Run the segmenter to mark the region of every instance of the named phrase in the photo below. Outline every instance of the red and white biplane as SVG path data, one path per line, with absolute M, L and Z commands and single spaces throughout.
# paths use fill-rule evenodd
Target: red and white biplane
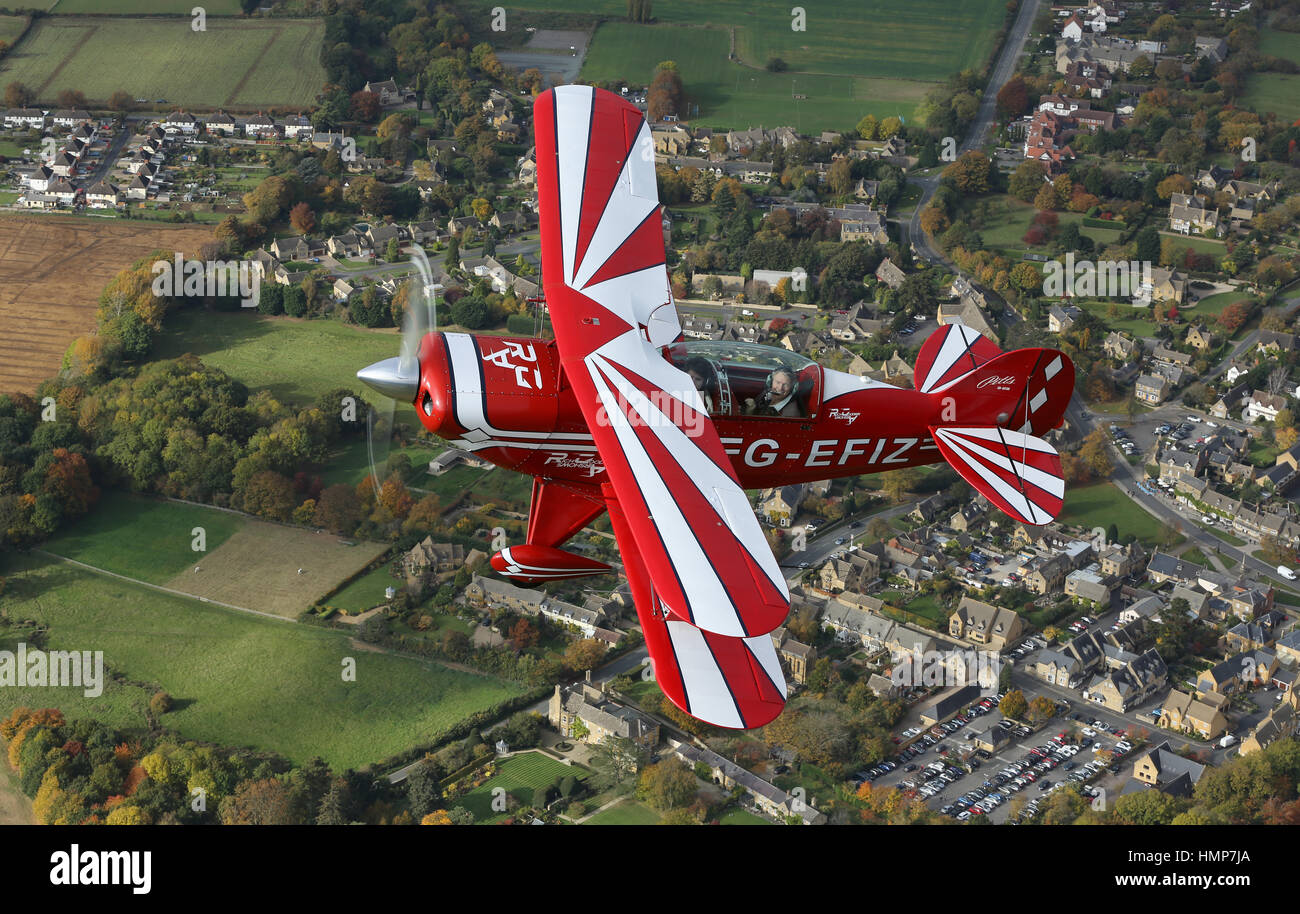
M 640 111 L 610 92 L 569 85 L 542 93 L 534 103 L 543 285 L 555 340 L 428 332 L 419 341 L 417 370 L 392 358 L 357 373 L 359 378 L 388 396 L 412 403 L 427 430 L 506 469 L 534 477 L 527 539 L 492 556 L 495 570 L 523 585 L 608 572 L 611 567 L 560 547 L 603 511 L 610 516 L 658 684 L 678 708 L 710 724 L 730 728 L 760 727 L 780 714 L 788 691 L 770 633 L 785 623 L 790 604 L 787 584 L 744 491 L 948 461 L 965 480 L 1008 515 L 1027 524 L 1045 525 L 1061 510 L 1064 486 L 1058 454 L 1038 436 L 1060 425 L 1074 386 L 1074 367 L 1065 354 L 1044 348 L 1008 352 L 961 324 L 944 326 L 924 343 L 915 368 L 915 390 L 907 390 L 824 368 L 788 350 L 757 345 L 684 339 L 669 286 L 650 129 Z

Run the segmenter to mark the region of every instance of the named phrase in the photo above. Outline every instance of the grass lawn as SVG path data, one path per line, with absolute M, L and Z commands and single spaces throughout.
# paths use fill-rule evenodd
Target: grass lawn
M 1194 316 L 1200 318 L 1219 315 L 1228 305 L 1238 301 L 1254 302 L 1255 297 L 1243 292 L 1235 291 L 1229 291 L 1211 295 L 1202 299 L 1194 305 L 1179 307 L 1180 313 L 1185 313 L 1190 317 Z
M 947 611 L 933 594 L 925 594 L 917 597 L 904 607 L 908 611 L 931 621 L 941 628 L 947 625 L 947 620 L 951 613 Z
M 722 825 L 769 825 L 773 824 L 771 821 L 754 814 L 746 810 L 738 809 L 731 809 L 718 821 Z
M 204 553 L 192 550 L 193 529 L 200 526 L 205 530 L 207 552 L 211 553 L 246 525 L 247 521 L 243 516 L 214 509 L 136 496 L 109 490 L 91 514 L 47 542 L 44 547 L 47 551 L 126 576 L 157 584 L 164 583 L 181 571 L 201 560 Z
M 525 475 L 497 468 L 483 470 L 460 465 L 437 477 L 426 475 L 413 479 L 409 486 L 413 492 L 432 492 L 440 496 L 444 504 L 468 488 L 472 488 L 477 502 L 484 503 L 490 502 L 505 506 L 527 506 L 531 496 L 531 478 Z
M 362 438 L 348 443 L 330 454 L 320 473 L 325 487 L 336 484 L 356 485 L 373 472 L 367 439 Z M 444 445 L 423 439 L 397 451 L 408 456 L 415 471 L 409 481 L 409 485 L 427 488 L 426 482 L 435 479 L 427 474 L 428 462 L 446 449 Z M 377 441 L 375 458 L 379 472 L 383 471 L 387 455 L 383 454 L 381 445 Z
M 635 800 L 629 799 L 602 812 L 586 820 L 583 824 L 590 825 L 655 825 L 659 823 L 661 816 L 655 811 Z
M 550 785 L 569 775 L 583 781 L 589 773 L 579 766 L 568 766 L 540 752 L 528 752 L 510 757 L 498 766 L 497 773 L 484 784 L 465 794 L 450 801 L 454 805 L 461 806 L 473 813 L 479 823 L 506 818 L 508 814 L 495 812 L 492 808 L 493 790 L 501 787 L 525 805 L 531 805 L 536 788 Z
M 6 609 L 15 618 L 32 618 L 50 627 L 50 649 L 104 650 L 105 666 L 149 687 L 109 687 L 100 699 L 84 698 L 78 689 L 8 690 L 0 691 L 0 717 L 19 705 L 61 707 L 69 717 L 92 716 L 115 726 L 141 728 L 145 725 L 143 710 L 154 687 L 167 690 L 177 701 L 162 723 L 185 738 L 276 751 L 301 764 L 317 754 L 339 770 L 375 762 L 425 740 L 473 712 L 520 693 L 519 685 L 438 665 L 353 647 L 345 633 L 248 616 L 92 575 L 52 561 L 17 555 L 7 565 Z M 356 663 L 356 681 L 343 682 L 341 662 L 350 656 Z
M 399 587 L 402 583 L 393 577 L 389 570 L 388 564 L 383 564 L 354 581 L 338 593 L 328 599 L 328 604 L 346 611 L 362 612 L 386 601 L 385 590 L 388 586 Z
M 259 105 L 311 105 L 326 76 L 318 58 L 324 34 L 323 20 L 295 19 L 256 20 L 208 19 L 205 32 L 193 32 L 188 19 L 79 18 L 61 15 L 40 19 L 0 64 L 0 77 L 4 82 L 19 81 L 31 87 L 39 100 L 51 103 L 62 90 L 77 90 L 92 93 L 92 101 L 104 101 L 115 89 L 123 89 L 136 97 L 167 99 L 169 104 L 184 106 Z
M 1193 547 L 1183 552 L 1179 557 L 1203 566 L 1207 566 L 1210 564 L 1208 559 L 1202 551 L 1197 547 Z
M 1010 257 L 1021 258 L 1027 252 L 1050 254 L 1050 246 L 1027 246 L 1021 239 L 1030 226 L 1038 210 L 1032 205 L 1009 196 L 993 199 L 991 217 L 978 231 L 988 248 L 998 249 Z M 1121 234 L 1119 229 L 1084 227 L 1085 213 L 1058 212 L 1058 231 L 1071 223 L 1078 225 L 1082 234 L 1092 239 L 1099 249 L 1116 242 Z M 998 200 L 1004 201 L 1005 207 L 999 211 Z M 1086 259 L 1076 256 L 1078 260 Z
M 1207 525 L 1196 521 L 1195 523 L 1204 530 L 1211 533 L 1220 539 L 1234 546 L 1239 547 L 1247 545 L 1246 541 L 1213 525 Z
M 1193 235 L 1184 235 L 1174 232 L 1160 231 L 1161 238 L 1169 238 L 1177 242 L 1177 249 L 1180 253 L 1190 247 L 1194 252 L 1209 254 L 1220 257 L 1226 256 L 1227 251 L 1226 246 L 1222 241 Z
M 1156 329 L 1155 323 L 1150 320 L 1151 307 L 1135 308 L 1125 300 L 1075 299 L 1072 303 L 1082 308 L 1102 320 L 1109 329 L 1137 336 L 1150 336 Z M 1111 316 L 1111 304 L 1117 305 L 1119 316 Z M 1117 404 L 1120 411 L 1124 410 L 1124 403 L 1121 399 Z
M 1116 524 L 1120 536 L 1132 534 L 1147 544 L 1154 543 L 1163 527 L 1159 522 L 1111 483 L 1096 483 L 1088 486 L 1070 486 L 1066 488 L 1065 505 L 1060 517 L 1061 521 L 1089 529 L 1100 526 L 1107 529 L 1111 523 Z
M 1273 27 L 1260 31 L 1259 52 L 1270 56 L 1283 57 L 1291 60 L 1300 63 L 1300 33 L 1282 31 Z

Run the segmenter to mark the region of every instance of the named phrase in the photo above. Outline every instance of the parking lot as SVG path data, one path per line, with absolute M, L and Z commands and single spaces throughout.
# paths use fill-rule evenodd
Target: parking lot
M 1225 431 L 1236 434 L 1245 434 L 1246 425 L 1238 420 L 1216 419 L 1181 405 L 1170 404 L 1138 417 L 1131 423 L 1123 424 L 1113 421 L 1108 424 L 1108 432 L 1118 448 L 1127 455 L 1154 456 L 1154 447 L 1194 450 L 1215 434 Z M 1130 444 L 1128 450 L 1123 446 L 1126 441 Z
M 1113 793 L 1127 776 L 1122 766 L 1134 747 L 1124 738 L 1134 724 L 1120 715 L 1091 705 L 1078 708 L 1069 699 L 1054 698 L 1062 711 L 1037 733 L 1002 717 L 996 706 L 1005 693 L 972 704 L 952 720 L 929 728 L 910 727 L 897 736 L 901 749 L 893 759 L 857 772 L 850 780 L 854 788 L 867 780 L 878 787 L 894 788 L 923 801 L 934 810 L 963 822 L 980 814 L 999 824 L 1010 819 L 1010 800 L 1019 793 L 1028 799 L 1023 816 L 1031 816 L 1042 806 L 1042 798 L 1061 787 L 1078 781 L 1086 796 L 1095 797 L 1099 788 Z M 998 726 L 1011 732 L 1011 740 L 995 753 L 974 749 L 972 725 L 984 718 L 998 721 Z M 1019 684 L 1028 699 L 1033 695 L 1026 684 Z M 1036 641 L 1029 654 L 1042 647 Z

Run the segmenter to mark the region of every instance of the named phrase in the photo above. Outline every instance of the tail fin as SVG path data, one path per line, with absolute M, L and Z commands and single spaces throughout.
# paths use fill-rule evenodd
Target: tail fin
M 953 424 L 998 426 L 1037 436 L 1060 427 L 1074 390 L 1074 367 L 1069 357 L 1055 349 L 1018 349 L 999 356 L 932 391 L 935 395 L 951 399 Z
M 945 399 L 941 415 L 952 423 L 930 427 L 930 432 L 941 454 L 969 483 L 1007 515 L 1026 524 L 1043 525 L 1053 520 L 1063 507 L 1064 481 L 1060 458 L 1054 448 L 1038 436 L 1060 426 L 1074 389 L 1074 366 L 1068 357 L 1054 349 L 1022 349 L 991 358 L 953 379 L 935 385 L 930 392 Z M 973 363 L 979 359 L 975 341 L 969 353 L 958 356 Z
M 920 349 L 914 370 L 915 389 L 925 393 L 936 392 L 1003 354 L 998 346 L 971 328 L 959 323 L 945 325 L 928 337 Z

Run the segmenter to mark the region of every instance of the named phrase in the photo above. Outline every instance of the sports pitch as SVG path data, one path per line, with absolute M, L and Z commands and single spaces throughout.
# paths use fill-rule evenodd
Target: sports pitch
M 52 102 L 61 90 L 83 91 L 92 101 L 102 102 L 119 89 L 151 101 L 161 99 L 178 106 L 305 106 L 311 104 L 326 78 L 318 59 L 325 29 L 320 20 L 279 19 L 260 21 L 211 18 L 202 32 L 192 31 L 190 19 L 57 17 L 42 18 L 0 64 L 0 82 L 20 81 L 30 87 L 41 101 Z

